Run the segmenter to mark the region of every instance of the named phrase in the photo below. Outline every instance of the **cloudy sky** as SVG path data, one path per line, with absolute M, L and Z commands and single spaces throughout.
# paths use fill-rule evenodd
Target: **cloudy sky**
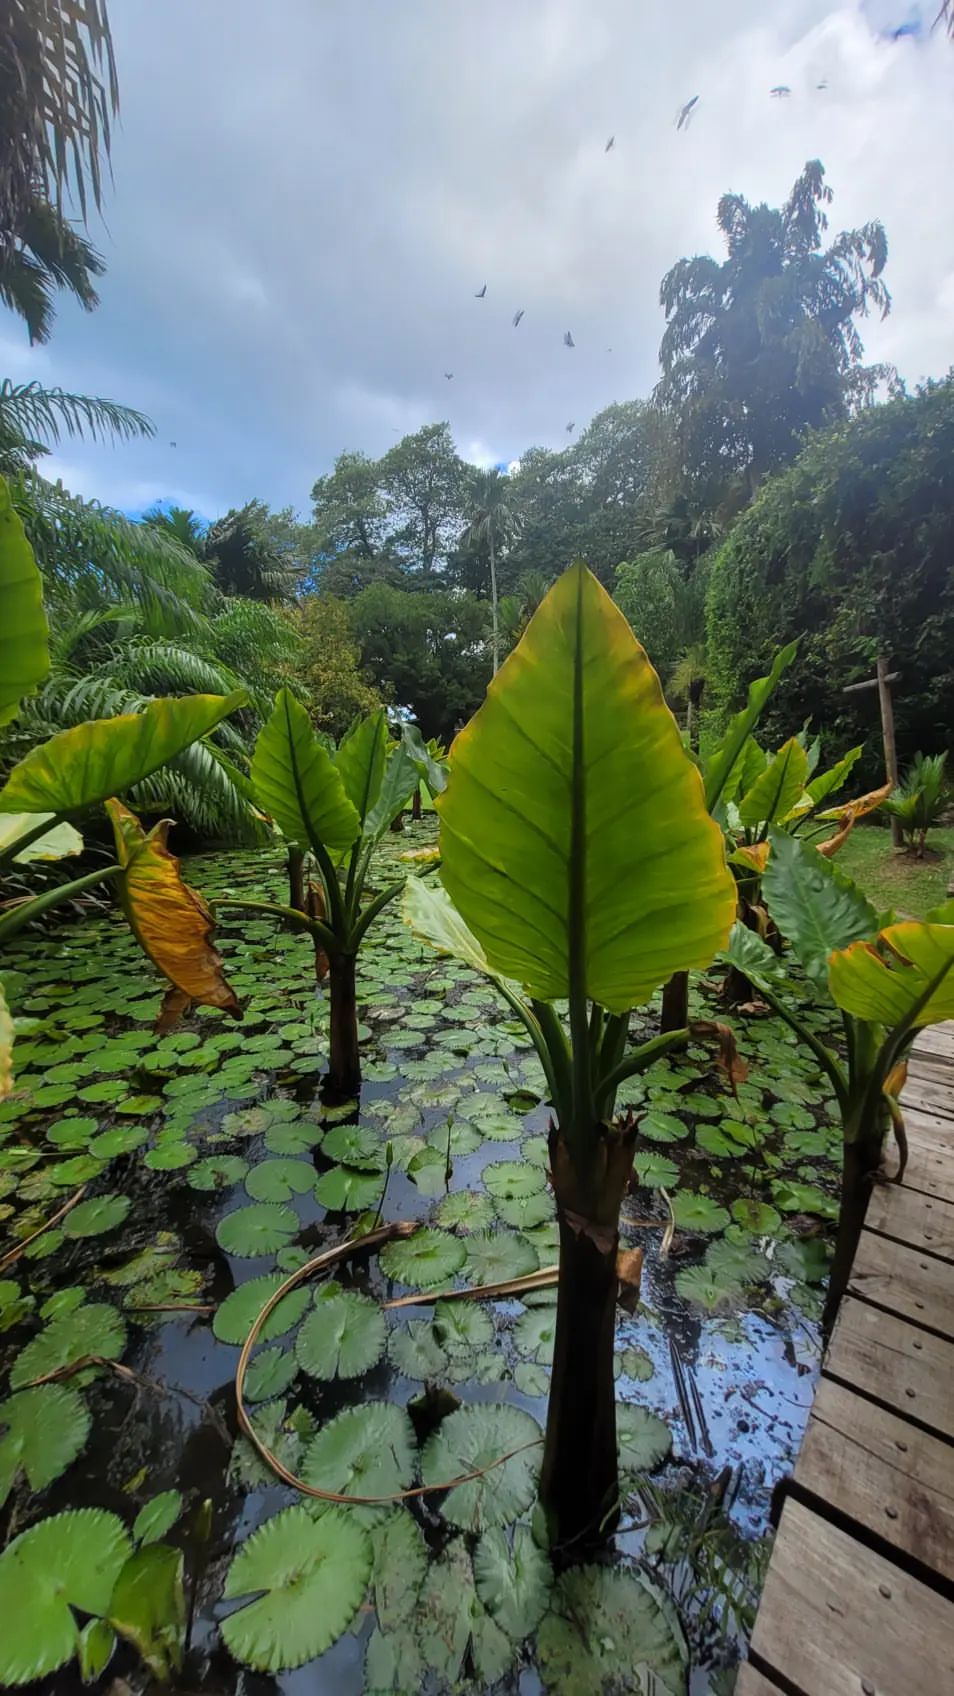
M 110 396 L 147 410 L 158 426 L 155 441 L 111 448 L 64 444 L 47 467 L 75 490 L 135 511 L 161 497 L 213 515 L 254 495 L 307 512 L 310 485 L 344 447 L 380 454 L 404 432 L 447 417 L 463 454 L 479 462 L 508 461 L 530 444 L 559 446 L 602 405 L 648 393 L 656 377 L 660 276 L 682 254 L 716 250 L 715 203 L 725 189 L 778 204 L 808 157 L 821 157 L 834 192 L 833 228 L 881 217 L 888 231 L 893 314 L 865 333 L 869 356 L 894 360 L 909 381 L 944 372 L 954 359 L 954 46 L 939 32 L 887 43 L 878 32 L 935 13 L 936 0 L 636 0 L 240 0 L 110 0 L 123 103 L 105 219 L 91 231 L 109 266 L 93 317 L 63 305 L 50 346 L 32 351 L 18 322 L 0 311 L 0 373 Z M 687 130 L 675 130 L 675 111 L 696 93 L 699 105 Z

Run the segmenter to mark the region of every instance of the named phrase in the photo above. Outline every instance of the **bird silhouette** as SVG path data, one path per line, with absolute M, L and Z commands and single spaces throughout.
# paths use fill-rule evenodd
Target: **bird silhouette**
M 487 290 L 487 284 L 485 282 L 481 289 L 475 293 L 475 298 L 482 299 L 486 296 Z
M 513 327 L 517 327 L 524 315 L 524 309 L 521 308 L 516 311 L 512 321 Z
M 563 341 L 565 346 L 569 348 L 574 348 L 576 345 L 571 333 L 568 329 L 564 335 Z
M 452 380 L 455 373 L 451 372 L 445 371 L 444 376 L 446 380 Z
M 822 80 L 815 85 L 818 90 L 825 90 L 828 88 L 828 84 L 827 80 Z
M 566 433 L 572 433 L 575 428 L 575 421 L 570 421 L 565 425 Z
M 170 441 L 169 446 L 172 448 L 176 448 L 177 444 L 175 441 Z
M 687 127 L 700 97 L 695 95 L 678 111 L 675 123 L 677 130 L 681 130 Z
M 614 146 L 615 142 L 615 135 L 611 135 L 607 141 L 604 148 L 604 153 L 608 153 Z
M 791 88 L 787 85 L 776 85 L 770 91 L 770 96 L 777 99 L 791 96 Z

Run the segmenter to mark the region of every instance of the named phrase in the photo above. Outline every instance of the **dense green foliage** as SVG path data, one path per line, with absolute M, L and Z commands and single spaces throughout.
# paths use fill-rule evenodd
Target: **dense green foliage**
M 799 663 L 785 677 L 773 704 L 772 727 L 810 720 L 839 747 L 867 739 L 876 748 L 877 703 L 874 691 L 843 695 L 844 685 L 873 675 L 875 657 L 882 652 L 902 675 L 894 691 L 899 755 L 909 760 L 917 750 L 942 751 L 949 743 L 954 714 L 954 562 L 950 544 L 954 515 L 954 384 L 947 380 L 909 398 L 894 400 L 812 438 L 789 469 L 767 483 L 725 540 L 712 567 L 708 600 L 708 633 L 713 692 L 722 708 L 736 704 L 752 671 L 764 669 L 781 641 L 800 633 Z M 876 753 L 869 770 L 879 770 Z

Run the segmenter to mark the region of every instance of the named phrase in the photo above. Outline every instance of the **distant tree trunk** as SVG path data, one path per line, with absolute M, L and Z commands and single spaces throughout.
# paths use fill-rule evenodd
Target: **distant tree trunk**
M 419 782 L 414 791 L 412 799 L 412 819 L 416 822 L 420 821 L 422 816 L 422 806 Z
M 355 1095 L 360 1088 L 361 1079 L 356 996 L 356 956 L 338 953 L 331 957 L 329 977 L 330 991 L 330 1060 L 328 1081 L 333 1091 L 343 1096 Z
M 673 975 L 663 987 L 660 1028 L 661 1034 L 684 1029 L 688 1022 L 689 972 L 678 972 Z
M 882 656 L 878 656 L 876 664 L 877 681 L 882 727 L 886 777 L 896 789 L 899 782 L 899 771 L 897 757 L 893 706 L 890 684 L 888 680 L 888 661 Z M 892 844 L 896 849 L 903 845 L 901 821 L 892 815 L 890 821 Z
M 289 895 L 289 906 L 297 911 L 305 912 L 304 852 L 295 846 L 289 846 L 287 860 Z

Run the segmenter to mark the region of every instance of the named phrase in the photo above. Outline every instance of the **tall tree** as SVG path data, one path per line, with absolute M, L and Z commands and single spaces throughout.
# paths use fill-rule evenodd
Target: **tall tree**
M 718 205 L 718 222 L 728 249 L 723 262 L 706 255 L 680 260 L 664 277 L 659 295 L 668 321 L 660 349 L 662 376 L 656 391 L 656 402 L 673 413 L 678 423 L 684 467 L 689 477 L 721 495 L 738 478 L 750 496 L 764 474 L 793 458 L 801 432 L 847 415 L 846 381 L 861 362 L 863 350 L 856 320 L 873 308 L 886 316 L 891 300 L 882 276 L 887 258 L 886 233 L 878 220 L 839 234 L 826 248 L 824 240 L 832 194 L 818 160 L 807 163 L 784 207 L 752 206 L 740 194 L 724 194 Z
M 500 654 L 496 557 L 498 550 L 506 546 L 515 529 L 516 515 L 510 479 L 497 466 L 484 470 L 476 469 L 471 472 L 466 496 L 469 519 L 460 539 L 462 548 L 486 549 L 489 562 L 490 590 L 492 613 L 492 670 L 495 675 L 499 667 Z
M 387 698 L 413 714 L 425 737 L 436 736 L 449 741 L 461 721 L 466 721 L 482 700 L 489 674 L 487 649 L 488 623 L 486 602 L 433 589 L 402 590 L 380 582 L 365 589 L 349 606 L 363 665 Z
M 207 524 L 192 510 L 174 506 L 165 509 L 157 505 L 144 515 L 143 523 L 175 538 L 178 543 L 200 560 L 204 557 Z
M 318 554 L 330 559 L 348 556 L 364 562 L 375 559 L 383 549 L 387 508 L 382 488 L 381 464 L 361 453 L 349 451 L 338 455 L 332 472 L 316 480 L 311 491 Z
M 253 499 L 240 509 L 232 509 L 210 526 L 205 539 L 204 556 L 210 565 L 214 579 L 224 593 L 261 601 L 282 601 L 292 598 L 295 580 L 294 571 L 269 532 L 269 511 L 263 502 Z
M 380 461 L 381 486 L 386 499 L 391 548 L 426 579 L 442 568 L 448 548 L 452 546 L 463 526 L 467 468 L 457 454 L 448 423 L 436 423 L 403 438 Z

